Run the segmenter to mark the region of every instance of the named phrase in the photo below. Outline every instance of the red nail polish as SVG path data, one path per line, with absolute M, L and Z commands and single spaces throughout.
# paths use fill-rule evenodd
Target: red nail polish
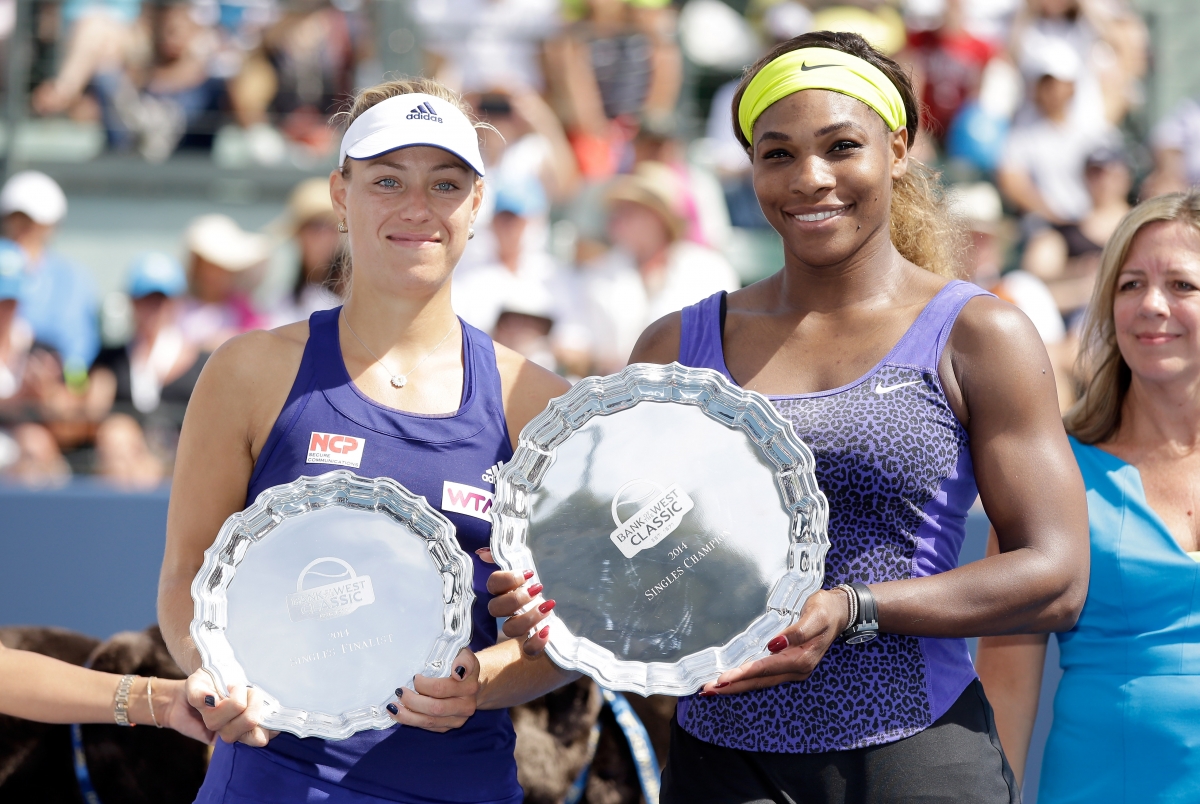
M 525 580 L 529 580 L 533 577 L 535 573 L 531 570 L 525 570 L 523 574 Z
M 775 638 L 768 643 L 767 648 L 771 653 L 779 653 L 788 647 L 788 641 L 786 636 L 780 635 Z
M 537 583 L 530 586 L 527 590 L 531 598 L 535 596 L 541 592 L 544 586 L 540 583 Z
M 538 606 L 539 612 L 544 613 L 548 612 L 554 608 L 556 604 L 554 600 L 549 600 Z
M 550 628 L 547 624 L 538 634 L 538 638 L 543 639 L 547 638 Z
M 715 688 L 718 689 L 724 688 L 730 686 L 730 682 L 723 682 L 715 684 Z
M 699 692 L 699 697 L 710 697 L 715 695 L 716 693 L 712 691 L 707 690 L 703 690 Z

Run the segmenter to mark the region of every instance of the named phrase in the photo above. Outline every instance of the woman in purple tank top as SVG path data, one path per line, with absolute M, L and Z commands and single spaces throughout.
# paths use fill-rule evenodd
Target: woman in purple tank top
M 1070 627 L 1087 593 L 1088 529 L 1083 485 L 1059 417 L 1052 369 L 1035 328 L 1017 309 L 954 277 L 953 225 L 932 191 L 930 175 L 909 156 L 919 117 L 907 73 L 856 35 L 817 31 L 780 45 L 746 72 L 734 100 L 735 129 L 753 163 L 753 185 L 765 215 L 785 241 L 783 270 L 739 292 L 718 295 L 657 322 L 642 336 L 630 362 L 679 363 L 716 369 L 737 384 L 766 394 L 815 452 L 817 478 L 831 505 L 825 589 L 809 598 L 796 624 L 769 642 L 770 656 L 727 673 L 678 705 L 661 802 L 1015 802 L 1020 800 L 963 638 Z M 978 492 L 999 537 L 1001 555 L 958 568 L 966 515 Z M 510 619 L 504 630 L 517 637 L 542 617 L 534 611 Z M 528 599 L 518 590 L 493 601 L 493 611 L 510 613 Z M 545 644 L 537 636 L 524 644 L 532 654 Z
M 513 757 L 514 734 L 506 708 L 538 696 L 571 678 L 546 660 L 524 660 L 516 642 L 497 644 L 495 620 L 487 613 L 489 566 L 476 557 L 472 639 L 444 680 L 418 676 L 388 708 L 398 726 L 335 741 L 266 732 L 257 722 L 257 691 L 245 688 L 217 691 L 187 633 L 193 610 L 188 588 L 223 521 L 268 487 L 347 465 L 363 476 L 389 476 L 442 510 L 456 527 L 458 542 L 472 554 L 488 546 L 491 523 L 487 512 L 498 464 L 509 459 L 519 430 L 568 384 L 460 321 L 451 307 L 451 272 L 461 255 L 482 199 L 484 171 L 474 125 L 458 96 L 431 80 L 393 81 L 360 92 L 349 109 L 339 168 L 330 175 L 330 193 L 353 261 L 349 292 L 343 308 L 315 313 L 309 321 L 235 338 L 213 354 L 200 378 L 183 423 L 169 511 L 166 550 L 160 584 L 159 620 L 175 660 L 190 673 L 187 696 L 209 727 L 220 735 L 198 802 L 291 802 L 515 804 L 523 799 Z

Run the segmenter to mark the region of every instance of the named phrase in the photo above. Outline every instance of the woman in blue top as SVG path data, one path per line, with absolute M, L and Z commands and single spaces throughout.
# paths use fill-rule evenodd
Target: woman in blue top
M 1200 800 L 1200 535 L 1200 193 L 1165 195 L 1143 203 L 1126 215 L 1106 247 L 1084 331 L 1084 365 L 1091 370 L 1085 393 L 1064 418 L 1087 489 L 1091 540 L 1091 584 L 1082 613 L 1074 628 L 1058 635 L 1063 673 L 1055 698 L 1053 727 L 1043 757 L 1038 804 L 1145 802 L 1191 804 Z M 1022 773 L 1036 715 L 1047 636 L 987 638 L 980 645 L 977 666 L 990 698 L 995 702 L 999 733 L 1017 774 Z
M 491 498 L 497 464 L 509 460 L 519 430 L 567 384 L 459 320 L 451 308 L 450 277 L 467 241 L 483 195 L 482 169 L 476 132 L 459 98 L 434 81 L 391 81 L 360 92 L 351 106 L 339 167 L 330 176 L 331 197 L 351 256 L 350 292 L 343 307 L 313 314 L 308 321 L 236 338 L 214 353 L 201 376 L 184 420 L 170 502 L 166 551 L 160 584 L 159 619 L 174 658 L 189 673 L 189 700 L 220 735 L 199 802 L 453 802 L 460 804 L 522 801 L 513 757 L 514 733 L 505 708 L 540 695 L 569 678 L 546 660 L 523 660 L 515 642 L 496 645 L 496 622 L 487 614 L 489 566 L 476 558 L 472 640 L 444 679 L 417 678 L 388 709 L 401 728 L 361 732 L 341 742 L 268 733 L 258 723 L 255 689 L 215 690 L 187 633 L 193 610 L 188 588 L 224 519 L 247 506 L 265 488 L 348 464 L 361 476 L 389 476 L 442 510 L 456 527 L 458 541 L 470 553 L 488 545 L 491 525 L 485 502 Z

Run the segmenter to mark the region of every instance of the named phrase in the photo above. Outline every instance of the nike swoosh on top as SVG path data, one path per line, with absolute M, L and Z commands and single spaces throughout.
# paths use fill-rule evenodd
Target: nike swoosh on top
M 882 395 L 887 394 L 904 387 L 922 384 L 923 380 L 917 380 L 884 387 L 878 380 L 873 391 L 877 394 Z
M 813 65 L 809 66 L 802 62 L 800 69 L 802 71 L 809 71 L 829 67 L 840 66 L 835 64 L 829 64 Z

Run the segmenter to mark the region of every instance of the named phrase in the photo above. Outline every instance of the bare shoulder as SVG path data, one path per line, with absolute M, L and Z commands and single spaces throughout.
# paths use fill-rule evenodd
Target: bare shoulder
M 308 335 L 308 322 L 300 322 L 269 331 L 257 330 L 234 337 L 220 346 L 205 363 L 189 406 L 189 415 L 196 408 L 194 416 L 219 417 L 227 425 L 236 422 L 244 423 L 247 440 L 257 447 L 273 424 L 284 404 L 299 369 Z
M 950 349 L 958 353 L 968 354 L 982 350 L 1008 351 L 1008 347 L 1036 344 L 1040 347 L 1042 342 L 1031 320 L 1015 305 L 992 296 L 977 296 L 966 303 L 954 325 L 948 344 Z
M 210 382 L 214 380 L 229 380 L 237 382 L 269 380 L 275 376 L 287 375 L 293 379 L 299 367 L 308 335 L 308 322 L 300 322 L 271 330 L 256 330 L 231 338 L 214 351 L 204 368 L 204 373 L 211 376 Z
M 515 445 L 521 429 L 535 416 L 543 411 L 550 400 L 563 394 L 572 387 L 566 379 L 529 360 L 520 354 L 500 344 L 494 344 L 497 366 L 501 380 L 505 414 L 512 443 Z
M 630 363 L 668 364 L 677 360 L 679 356 L 682 326 L 682 312 L 673 312 L 652 323 L 640 336 L 629 358 Z
M 967 301 L 954 325 L 939 367 L 948 399 L 962 421 L 968 421 L 967 408 L 989 407 L 993 405 L 1027 407 L 1031 405 L 1040 406 L 1044 395 L 1053 400 L 1057 400 L 1053 371 L 1045 346 L 1032 321 L 1015 305 L 990 296 L 979 296 Z

